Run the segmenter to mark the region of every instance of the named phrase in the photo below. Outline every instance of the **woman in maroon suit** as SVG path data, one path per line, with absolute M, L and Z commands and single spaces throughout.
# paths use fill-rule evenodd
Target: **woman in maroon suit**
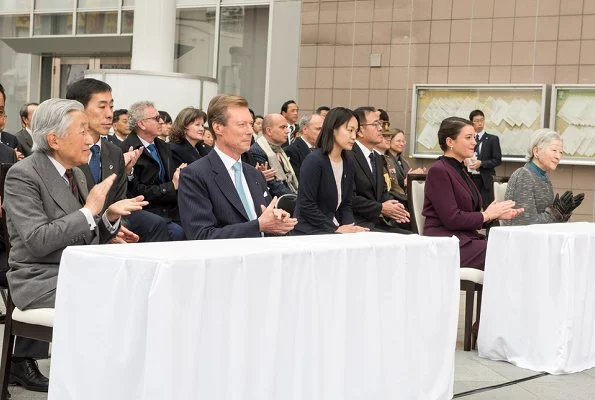
M 492 202 L 483 213 L 481 195 L 467 173 L 464 160 L 473 156 L 475 145 L 475 132 L 471 122 L 465 119 L 456 117 L 451 117 L 442 121 L 438 134 L 438 139 L 440 146 L 444 153 L 433 165 L 429 170 L 426 179 L 424 205 L 422 213 L 426 218 L 424 228 L 424 235 L 431 236 L 456 236 L 459 240 L 461 266 L 475 268 L 483 270 L 484 266 L 487 243 L 485 236 L 477 232 L 485 224 L 494 220 L 509 220 L 521 213 L 523 209 L 513 209 L 515 203 L 511 201 Z

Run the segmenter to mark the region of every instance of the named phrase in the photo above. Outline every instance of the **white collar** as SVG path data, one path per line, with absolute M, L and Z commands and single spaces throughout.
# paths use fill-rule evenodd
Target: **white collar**
M 369 155 L 373 152 L 370 150 L 365 146 L 357 140 L 356 139 L 356 143 L 360 148 L 363 153 L 364 157 L 367 159 L 369 159 Z
M 47 156 L 58 172 L 61 177 L 64 177 L 66 170 L 66 168 L 54 158 L 52 156 L 48 155 Z
M 137 136 L 143 145 L 144 147 L 148 147 L 150 144 L 154 144 L 154 142 L 152 143 L 150 143 L 144 140 L 144 139 L 137 135 Z
M 239 160 L 241 165 L 241 157 L 237 160 L 235 160 L 231 157 L 224 153 L 215 145 L 214 147 L 214 151 L 218 154 L 225 166 L 228 171 L 232 169 L 233 165 L 235 165 Z

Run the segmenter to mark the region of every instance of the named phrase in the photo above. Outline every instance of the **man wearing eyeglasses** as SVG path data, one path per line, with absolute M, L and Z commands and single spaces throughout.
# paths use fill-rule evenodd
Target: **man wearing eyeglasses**
M 368 228 L 397 233 L 411 233 L 410 231 L 400 228 L 397 224 L 407 224 L 409 220 L 409 214 L 403 205 L 392 197 L 388 192 L 383 173 L 384 166 L 381 158 L 374 150 L 382 141 L 382 123 L 380 119 L 380 113 L 373 106 L 355 108 L 354 112 L 360 122 L 360 128 L 357 134 L 356 143 L 351 151 L 355 161 L 355 188 L 352 200 L 352 206 L 356 225 Z
M 173 162 L 172 155 L 169 145 L 159 137 L 162 132 L 162 125 L 163 121 L 158 111 L 153 103 L 149 101 L 141 101 L 131 105 L 128 110 L 129 127 L 133 131 L 122 144 L 123 150 L 131 146 L 135 149 L 143 149 L 134 168 L 134 176 L 129 185 L 129 192 L 134 196 L 143 195 L 150 204 L 144 209 L 165 219 L 170 240 L 184 240 L 184 233 L 179 223 L 180 219 L 178 209 L 177 194 L 180 172 L 187 164 L 182 164 L 177 169 L 173 169 Z

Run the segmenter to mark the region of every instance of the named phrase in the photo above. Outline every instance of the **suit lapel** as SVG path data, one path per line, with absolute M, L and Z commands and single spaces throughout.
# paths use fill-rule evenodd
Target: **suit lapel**
M 325 171 L 322 174 L 323 178 L 325 176 L 329 178 L 325 183 L 327 187 L 331 188 L 336 184 L 334 181 L 334 174 L 331 163 L 330 159 L 327 154 L 324 157 L 323 163 Z M 341 180 L 341 189 L 342 195 L 344 192 L 344 186 L 345 182 L 344 181 L 346 164 L 346 160 L 343 158 L 343 172 Z M 336 190 L 330 190 L 330 199 L 332 200 L 333 204 L 337 204 L 338 200 L 338 194 Z
M 263 201 L 264 197 L 264 193 L 267 191 L 267 187 L 262 187 L 255 176 L 251 172 L 253 171 L 248 172 L 246 166 L 250 164 L 243 163 L 242 169 L 244 174 L 244 176 L 248 185 L 253 202 L 255 211 L 257 218 L 262 214 L 261 210 L 260 205 L 266 205 Z
M 212 171 L 216 174 L 215 181 L 216 183 L 223 194 L 234 207 L 239 212 L 249 221 L 248 215 L 247 215 L 243 205 L 232 180 L 222 161 L 216 152 L 212 151 L 208 156 L 212 167 Z
M 172 175 L 170 175 L 170 158 L 168 155 L 167 148 L 165 147 L 169 146 L 163 141 L 161 139 L 155 138 L 154 141 L 155 146 L 158 152 L 165 169 L 165 176 L 169 179 L 167 180 L 171 180 Z
M 364 172 L 367 177 L 372 185 L 374 186 L 375 184 L 371 174 L 370 167 L 363 153 L 357 144 L 354 144 L 352 150 L 354 154 L 356 161 Z
M 75 176 L 78 189 L 81 197 L 84 203 L 86 200 L 88 195 L 88 191 L 85 174 L 80 168 L 73 168 L 73 172 Z M 95 236 L 91 235 L 85 235 L 84 240 L 86 244 L 91 244 Z M 98 226 L 96 225 L 94 232 L 98 237 L 99 233 Z
M 60 175 L 55 167 L 45 154 L 39 153 L 35 153 L 31 156 L 35 156 L 35 165 L 34 167 L 45 185 L 50 195 L 58 206 L 67 214 L 69 214 L 81 208 L 82 206 L 78 200 L 72 194 L 65 179 Z M 84 174 L 78 169 L 77 184 L 79 188 L 79 193 L 82 193 L 81 184 L 79 183 L 81 176 L 84 184 L 85 183 Z M 88 192 L 86 186 L 84 189 L 85 199 Z
M 107 140 L 103 143 L 102 143 L 100 156 L 101 162 L 102 180 L 107 178 L 115 172 L 115 167 L 116 167 L 113 163 L 113 159 L 112 150 L 109 145 L 106 145 L 106 143 L 111 143 Z

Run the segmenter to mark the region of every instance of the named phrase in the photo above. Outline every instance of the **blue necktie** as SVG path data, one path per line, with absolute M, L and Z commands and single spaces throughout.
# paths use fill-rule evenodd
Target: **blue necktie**
M 147 146 L 147 148 L 154 159 L 154 160 L 158 162 L 159 166 L 159 179 L 161 183 L 165 182 L 165 170 L 162 162 L 158 152 L 156 149 L 155 145 L 152 143 Z
M 250 220 L 254 220 L 255 216 L 253 211 L 251 211 L 242 183 L 242 175 L 241 162 L 237 161 L 232 167 L 234 171 L 234 177 L 236 190 L 238 194 L 246 212 Z
M 100 146 L 96 145 L 92 145 L 90 149 L 92 154 L 89 163 L 89 167 L 94 180 L 97 185 L 101 180 L 101 175 L 100 152 Z

